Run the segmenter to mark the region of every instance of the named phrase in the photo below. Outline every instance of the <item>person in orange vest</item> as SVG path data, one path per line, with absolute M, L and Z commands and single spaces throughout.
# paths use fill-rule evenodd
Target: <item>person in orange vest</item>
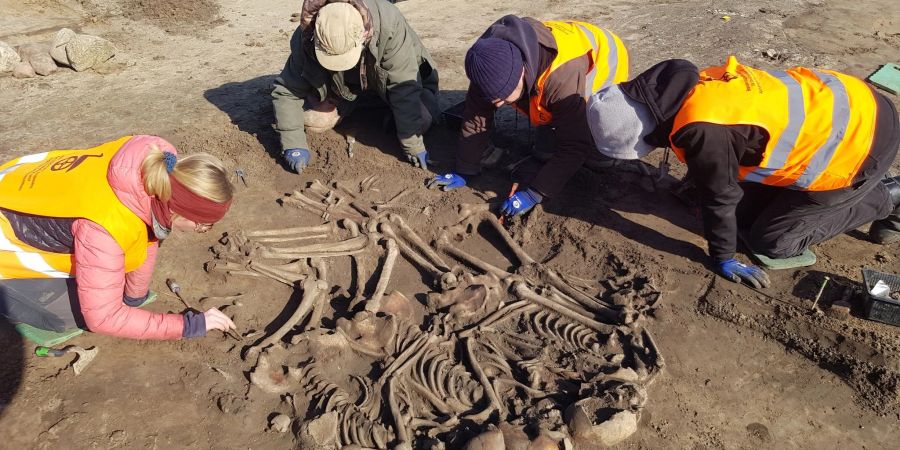
M 801 68 L 766 71 L 742 65 L 732 55 L 725 64 L 700 71 L 688 61 L 672 60 L 661 62 L 630 81 L 598 92 L 588 102 L 588 119 L 598 150 L 609 158 L 638 159 L 658 147 L 671 147 L 679 160 L 686 163 L 701 211 L 709 252 L 718 273 L 734 282 L 744 281 L 756 287 L 769 286 L 769 277 L 761 268 L 739 262 L 735 257 L 739 233 L 753 253 L 777 260 L 800 256 L 808 247 L 869 223 L 872 240 L 882 243 L 897 239 L 900 208 L 900 178 L 886 175 L 900 146 L 898 115 L 893 103 L 860 79 L 831 70 Z
M 233 321 L 215 308 L 203 312 L 189 311 L 182 314 L 154 313 L 138 308 L 148 301 L 149 287 L 159 243 L 175 230 L 205 232 L 223 217 L 231 205 L 233 190 L 222 162 L 208 154 L 193 154 L 179 159 L 175 148 L 161 137 L 127 136 L 87 150 L 56 150 L 17 158 L 0 166 L 0 313 L 12 322 L 55 332 L 84 329 L 102 334 L 135 339 L 174 339 L 204 336 L 208 330 L 233 330 Z
M 539 127 L 539 135 L 552 135 L 552 154 L 528 185 L 514 194 L 504 203 L 503 210 L 506 215 L 522 214 L 544 199 L 558 194 L 592 152 L 593 143 L 585 118 L 585 106 L 588 95 L 608 86 L 628 79 L 628 53 L 620 39 L 612 33 L 585 22 L 567 21 L 539 21 L 532 18 L 508 15 L 495 22 L 468 50 L 465 60 L 465 70 L 470 82 L 465 102 L 461 133 L 454 171 L 436 176 L 429 184 L 447 190 L 463 187 L 467 179 L 480 173 L 483 154 L 489 149 L 494 110 L 509 104 L 528 117 L 532 124 Z

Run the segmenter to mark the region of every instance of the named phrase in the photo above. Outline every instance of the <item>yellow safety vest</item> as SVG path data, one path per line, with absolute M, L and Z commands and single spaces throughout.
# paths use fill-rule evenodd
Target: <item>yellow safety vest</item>
M 874 141 L 877 108 L 873 92 L 863 81 L 851 76 L 828 70 L 814 70 L 798 67 L 784 71 L 765 71 L 742 65 L 731 55 L 725 65 L 704 69 L 700 75 L 700 82 L 685 101 L 675 118 L 671 137 L 687 124 L 701 122 L 728 125 L 755 125 L 767 130 L 769 139 L 759 166 L 739 168 L 739 179 L 805 191 L 824 191 L 849 187 L 868 154 Z M 684 161 L 684 149 L 671 145 L 680 160 Z
M 548 77 L 561 66 L 570 61 L 588 55 L 590 59 L 585 81 L 585 87 L 582 96 L 585 100 L 592 94 L 613 84 L 618 84 L 628 79 L 628 53 L 623 43 L 615 34 L 585 22 L 546 21 L 542 23 L 549 28 L 555 39 L 558 51 L 556 56 L 548 68 L 537 78 L 535 86 L 536 93 L 529 99 L 529 111 L 520 111 L 528 116 L 533 125 L 549 125 L 552 121 L 552 113 L 547 110 L 544 98 L 544 89 Z
M 127 136 L 87 150 L 57 150 L 21 157 L 0 166 L 0 208 L 25 214 L 54 218 L 83 218 L 98 224 L 108 232 L 123 250 L 125 257 L 125 271 L 130 272 L 140 267 L 146 259 L 149 241 L 148 227 L 138 216 L 119 201 L 107 180 L 107 173 L 111 159 L 132 136 Z M 69 278 L 74 276 L 73 259 L 71 254 L 49 252 L 34 247 L 17 238 L 8 220 L 0 213 L 0 278 L 14 279 L 31 278 Z

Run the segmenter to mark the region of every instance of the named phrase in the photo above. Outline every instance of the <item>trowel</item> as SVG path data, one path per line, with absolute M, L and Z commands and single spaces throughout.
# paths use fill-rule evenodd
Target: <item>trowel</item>
M 89 349 L 85 349 L 79 346 L 71 345 L 58 349 L 42 346 L 36 347 L 34 354 L 39 357 L 61 357 L 70 352 L 74 352 L 78 355 L 72 366 L 76 375 L 80 375 L 92 361 L 100 350 L 96 346 Z

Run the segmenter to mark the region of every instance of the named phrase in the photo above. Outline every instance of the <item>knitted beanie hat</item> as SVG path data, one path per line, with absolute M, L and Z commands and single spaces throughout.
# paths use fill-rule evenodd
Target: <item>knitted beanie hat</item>
M 488 100 L 507 99 L 518 84 L 524 66 L 523 57 L 520 50 L 510 42 L 499 38 L 483 38 L 477 40 L 467 53 L 465 59 L 465 71 L 467 76 L 481 91 Z

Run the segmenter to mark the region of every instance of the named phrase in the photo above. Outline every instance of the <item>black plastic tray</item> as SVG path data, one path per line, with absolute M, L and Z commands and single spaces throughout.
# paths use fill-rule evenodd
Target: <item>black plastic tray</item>
M 894 292 L 900 290 L 900 276 L 892 274 L 877 271 L 872 269 L 864 268 L 862 271 L 867 297 L 865 312 L 868 319 L 890 324 L 896 326 L 900 326 L 900 301 L 895 300 L 887 296 L 877 296 L 870 294 L 871 289 L 881 279 L 890 286 L 890 292 Z

